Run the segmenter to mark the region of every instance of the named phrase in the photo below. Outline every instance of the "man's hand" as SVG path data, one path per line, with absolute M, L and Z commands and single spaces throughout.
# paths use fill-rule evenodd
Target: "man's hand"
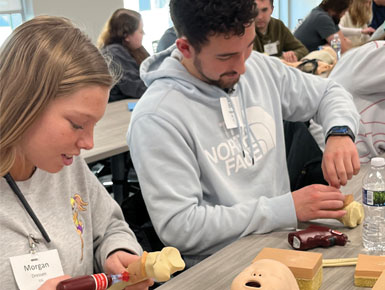
M 116 251 L 107 258 L 104 265 L 104 269 L 105 273 L 110 274 L 119 274 L 125 271 L 128 264 L 132 263 L 140 258 L 139 256 L 128 253 L 124 251 Z M 153 286 L 154 282 L 151 278 L 146 280 L 130 286 L 126 287 L 125 290 L 147 290 L 149 286 Z
M 342 185 L 346 185 L 347 181 L 351 179 L 355 175 L 359 173 L 360 167 L 360 163 L 358 154 L 357 149 L 352 139 L 348 136 L 330 136 L 327 141 L 324 152 L 323 156 L 322 165 L 322 169 L 325 180 L 332 186 L 338 188 Z
M 298 61 L 296 54 L 295 55 L 294 51 L 286 51 L 288 52 L 283 52 L 282 57 L 285 61 L 290 62 L 294 62 Z
M 332 219 L 340 218 L 346 214 L 346 211 L 341 209 L 344 203 L 344 196 L 337 188 L 329 186 L 318 184 L 308 186 L 304 187 L 296 191 L 292 192 L 293 199 L 296 211 L 297 219 L 302 222 L 320 218 L 334 218 Z

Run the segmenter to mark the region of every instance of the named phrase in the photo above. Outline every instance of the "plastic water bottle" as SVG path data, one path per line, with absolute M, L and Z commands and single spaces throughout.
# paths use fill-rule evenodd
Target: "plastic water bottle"
M 364 248 L 370 251 L 380 252 L 385 251 L 385 158 L 377 157 L 371 160 L 371 168 L 365 176 L 363 180 L 362 199 L 365 215 L 362 235 Z
M 336 34 L 338 33 L 334 34 L 334 37 L 331 42 L 331 46 L 336 53 L 337 55 L 337 60 L 339 60 L 341 56 L 341 41 L 338 34 Z

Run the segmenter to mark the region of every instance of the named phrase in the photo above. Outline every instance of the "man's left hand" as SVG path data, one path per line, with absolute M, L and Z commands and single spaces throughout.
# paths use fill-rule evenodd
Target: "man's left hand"
M 283 52 L 282 57 L 285 61 L 290 62 L 294 62 L 298 61 L 296 54 L 295 55 L 294 51 L 286 51 L 288 52 Z
M 359 173 L 360 167 L 360 163 L 358 154 L 357 149 L 352 139 L 348 136 L 330 136 L 327 140 L 323 156 L 322 167 L 324 178 L 331 186 L 338 188 L 342 185 L 346 185 L 347 181 L 351 179 L 355 175 Z

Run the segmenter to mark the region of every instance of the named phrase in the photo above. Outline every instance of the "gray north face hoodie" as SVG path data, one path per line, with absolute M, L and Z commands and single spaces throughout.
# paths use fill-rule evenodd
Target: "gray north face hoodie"
M 358 116 L 350 95 L 333 81 L 306 74 L 284 65 L 277 59 L 253 52 L 246 62 L 246 71 L 230 93 L 192 76 L 181 63 L 182 54 L 174 46 L 147 59 L 141 66 L 141 76 L 148 88 L 134 109 L 128 132 L 127 139 L 133 162 L 139 178 L 144 199 L 152 221 L 159 236 L 164 243 L 176 247 L 185 255 L 208 255 L 243 236 L 253 233 L 265 233 L 280 228 L 297 226 L 296 213 L 290 189 L 285 154 L 283 120 L 296 121 L 306 121 L 314 117 L 324 125 L 325 131 L 336 125 L 347 125 L 356 133 L 358 124 Z M 231 119 L 226 124 L 224 115 Z

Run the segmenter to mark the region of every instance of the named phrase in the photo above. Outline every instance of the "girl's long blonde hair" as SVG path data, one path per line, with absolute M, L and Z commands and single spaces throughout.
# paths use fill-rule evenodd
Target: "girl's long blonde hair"
M 353 1 L 349 8 L 349 15 L 351 16 L 352 22 L 353 24 L 358 26 L 361 27 L 365 25 L 369 24 L 372 18 L 372 1 L 370 1 L 370 7 L 367 6 L 367 0 L 353 0 Z
M 98 85 L 112 87 L 114 80 L 109 71 L 107 63 L 99 51 L 86 36 L 67 19 L 61 17 L 39 16 L 21 25 L 15 29 L 0 50 L 0 176 L 4 176 L 14 164 L 16 155 L 16 147 L 22 136 L 46 108 L 53 99 L 71 94 L 83 87 L 90 85 Z

